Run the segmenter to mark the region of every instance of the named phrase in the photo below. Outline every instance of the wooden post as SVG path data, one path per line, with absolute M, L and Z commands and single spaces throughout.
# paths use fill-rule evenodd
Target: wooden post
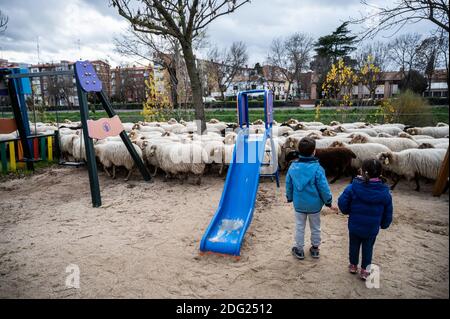
M 10 170 L 14 172 L 15 172 L 17 167 L 16 164 L 15 149 L 15 145 L 14 141 L 10 141 L 12 142 L 9 142 L 10 160 Z
M 433 196 L 440 196 L 443 192 L 448 182 L 449 174 L 449 148 L 448 148 L 443 162 L 439 171 L 438 178 L 434 186 L 433 191 Z
M 2 171 L 3 173 L 7 173 L 8 169 L 7 161 L 6 150 L 6 142 L 2 142 L 1 144 L 0 142 L 0 155 L 2 167 Z
M 22 144 L 20 140 L 17 141 L 18 145 L 18 160 L 21 161 L 22 161 L 24 157 L 23 156 L 23 149 Z
M 39 149 L 38 140 L 39 139 L 35 138 L 33 140 L 33 145 L 34 159 L 37 160 L 39 159 Z
M 39 137 L 40 151 L 41 159 L 42 161 L 46 161 L 47 160 L 46 147 L 46 139 L 45 137 L 41 137 L 40 139 Z
M 48 157 L 48 161 L 53 161 L 53 139 L 50 135 L 48 138 L 47 136 L 47 141 Z

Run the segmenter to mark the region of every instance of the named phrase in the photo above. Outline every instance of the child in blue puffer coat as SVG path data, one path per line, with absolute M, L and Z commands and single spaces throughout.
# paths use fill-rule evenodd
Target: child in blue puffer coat
M 350 262 L 349 269 L 350 273 L 354 274 L 358 273 L 359 253 L 362 247 L 362 257 L 360 275 L 361 279 L 366 280 L 370 273 L 366 268 L 371 264 L 374 244 L 380 228 L 387 229 L 390 225 L 392 221 L 393 209 L 392 199 L 389 188 L 381 179 L 382 165 L 376 160 L 365 160 L 362 165 L 362 174 L 356 178 L 346 188 L 340 196 L 338 200 L 338 206 L 342 213 L 349 215 L 348 225 L 349 233 L 349 256 Z
M 332 194 L 330 190 L 324 170 L 319 163 L 318 159 L 314 157 L 316 144 L 314 139 L 306 137 L 300 141 L 298 149 L 299 158 L 291 164 L 286 176 L 286 196 L 288 202 L 293 202 L 296 219 L 296 224 L 295 245 L 292 249 L 292 254 L 300 260 L 304 259 L 304 236 L 306 223 L 308 218 L 311 232 L 311 244 L 310 253 L 313 258 L 319 258 L 319 246 L 321 242 L 320 215 L 320 211 L 324 205 L 337 212 L 337 207 L 332 207 Z

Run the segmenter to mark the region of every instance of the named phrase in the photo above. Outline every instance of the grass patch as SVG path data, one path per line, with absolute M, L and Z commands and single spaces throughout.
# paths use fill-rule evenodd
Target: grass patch
M 383 118 L 376 115 L 376 109 L 356 108 L 345 110 L 328 109 L 322 106 L 318 120 L 315 109 L 274 109 L 274 117 L 276 121 L 281 122 L 294 118 L 303 121 L 313 121 L 317 120 L 329 125 L 330 121 L 348 122 L 356 122 L 358 121 L 376 123 L 383 123 Z M 431 113 L 422 114 L 425 120 L 419 126 L 435 125 L 439 122 L 449 123 L 449 106 L 440 106 L 431 108 Z M 214 110 L 205 109 L 206 120 L 214 118 L 227 122 L 237 122 L 236 110 L 232 109 Z M 123 122 L 136 122 L 144 119 L 140 111 L 126 111 L 116 110 Z M 178 120 L 183 119 L 187 121 L 196 119 L 193 111 L 178 110 L 174 110 L 170 116 Z M 80 121 L 80 116 L 79 112 L 59 112 L 58 117 L 61 123 L 66 119 L 73 121 Z M 36 121 L 52 122 L 56 122 L 56 113 L 48 111 L 43 114 L 36 114 Z M 254 121 L 258 119 L 264 119 L 264 111 L 261 109 L 250 109 L 250 121 Z M 399 119 L 399 123 L 410 124 L 412 118 L 417 118 L 418 114 L 405 112 Z M 97 119 L 108 116 L 105 111 L 98 111 L 94 112 L 90 111 L 89 116 L 92 119 Z M 2 117 L 12 117 L 12 113 L 4 113 Z M 29 116 L 30 120 L 34 119 L 33 114 L 30 112 Z

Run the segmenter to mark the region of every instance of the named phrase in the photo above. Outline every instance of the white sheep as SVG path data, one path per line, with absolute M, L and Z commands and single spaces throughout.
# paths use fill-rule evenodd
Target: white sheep
M 123 142 L 113 141 L 105 143 L 97 144 L 94 147 L 95 153 L 99 160 L 103 165 L 104 169 L 108 176 L 111 176 L 107 169 L 112 166 L 113 170 L 112 174 L 112 178 L 115 179 L 116 175 L 115 170 L 117 166 L 121 166 L 125 167 L 129 171 L 124 181 L 127 181 L 132 173 L 135 166 L 135 163 L 131 155 Z M 142 151 L 137 145 L 133 144 L 133 146 L 137 153 L 140 158 L 143 160 Z
M 294 131 L 291 127 L 287 126 L 275 126 L 272 128 L 273 136 L 287 136 L 293 133 Z
M 408 138 L 413 140 L 420 139 L 435 139 L 431 136 L 425 135 L 417 135 L 413 136 L 408 133 L 404 132 L 399 132 L 397 136 L 403 138 Z
M 331 146 L 334 142 L 348 143 L 352 140 L 349 138 L 345 137 L 341 137 L 335 136 L 337 137 L 329 137 L 316 140 L 316 148 L 318 149 L 327 148 Z
M 403 176 L 408 180 L 415 179 L 416 183 L 416 191 L 420 191 L 419 177 L 423 177 L 434 180 L 437 179 L 440 168 L 445 158 L 446 150 L 442 149 L 409 149 L 399 152 L 384 152 L 377 155 L 377 159 L 380 161 L 384 169 L 392 172 L 398 176 Z M 399 181 L 398 177 L 390 188 L 393 190 Z
M 445 137 L 450 134 L 449 133 L 449 126 L 442 126 L 438 127 L 416 127 L 407 129 L 406 132 L 412 135 L 427 135 L 431 136 L 435 138 L 441 138 Z
M 73 157 L 75 161 L 86 161 L 86 153 L 84 139 L 83 137 L 79 135 L 75 135 L 73 138 L 72 143 L 72 151 L 70 152 Z
M 386 133 L 392 136 L 394 135 L 398 135 L 399 133 L 403 132 L 403 130 L 396 126 L 388 125 L 378 125 L 380 126 L 375 126 L 373 129 L 379 133 Z
M 160 127 L 145 126 L 140 124 L 135 124 L 132 129 L 134 130 L 138 130 L 141 132 L 158 132 L 163 133 L 167 131 L 164 128 Z
M 197 177 L 197 184 L 200 184 L 202 175 L 205 169 L 205 163 L 209 160 L 205 150 L 198 144 L 194 143 L 190 144 L 174 143 L 169 143 L 167 144 L 155 144 L 151 146 L 148 154 L 150 157 L 155 156 L 157 164 L 166 174 L 166 179 L 171 175 L 186 176 L 190 173 Z
M 227 133 L 224 139 L 224 144 L 230 145 L 234 145 L 236 143 L 237 135 L 237 134 L 233 132 L 228 132 L 230 133 Z
M 361 168 L 364 160 L 369 159 L 376 159 L 377 155 L 383 152 L 389 152 L 390 150 L 389 148 L 383 145 L 374 143 L 356 144 L 349 144 L 336 141 L 329 146 L 331 147 L 345 147 L 351 150 L 357 156 L 356 159 L 352 159 L 352 163 L 351 164 L 352 168 L 357 169 Z
M 122 123 L 122 125 L 124 129 L 127 133 L 132 131 L 134 126 L 136 125 L 133 123 Z
M 74 139 L 78 138 L 78 135 L 72 132 L 71 130 L 71 134 L 63 134 L 59 135 L 59 146 L 61 154 L 63 157 L 67 157 L 68 154 L 72 155 L 73 153 L 73 145 Z
M 347 129 L 341 130 L 341 132 L 348 133 L 364 133 L 372 137 L 376 137 L 376 136 L 379 132 L 376 130 L 372 128 L 359 128 L 355 129 Z
M 415 141 L 405 138 L 398 138 L 394 137 L 390 138 L 385 138 L 369 137 L 359 134 L 355 134 L 349 143 L 349 144 L 364 143 L 376 143 L 384 145 L 388 147 L 392 151 L 397 152 L 408 149 L 414 148 L 418 148 L 419 144 Z
M 434 146 L 435 145 L 446 143 L 448 144 L 449 143 L 449 139 L 447 138 L 436 138 L 434 139 L 415 139 L 416 142 L 420 144 L 424 143 L 428 143 Z
M 442 143 L 434 145 L 434 148 L 441 149 L 447 149 L 449 148 L 449 144 L 448 142 L 446 143 Z
M 206 152 L 208 156 L 208 158 L 206 162 L 208 164 L 222 164 L 223 162 L 223 153 L 224 145 L 222 142 L 216 141 L 209 141 L 205 143 L 204 142 L 203 147 Z M 233 144 L 226 144 L 229 145 L 235 145 Z
M 387 138 L 392 137 L 392 135 L 388 133 L 383 132 L 379 132 L 381 133 L 378 133 L 376 137 L 380 137 Z
M 0 141 L 12 140 L 17 138 L 18 136 L 16 132 L 12 132 L 14 133 L 2 134 L 0 134 Z

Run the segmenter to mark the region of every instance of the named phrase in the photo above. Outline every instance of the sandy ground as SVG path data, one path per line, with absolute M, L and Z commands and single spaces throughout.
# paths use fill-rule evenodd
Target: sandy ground
M 432 185 L 424 185 L 422 193 L 413 192 L 414 185 L 402 182 L 394 192 L 395 214 L 393 225 L 378 236 L 373 262 L 381 267 L 381 288 L 369 290 L 358 278 L 347 273 L 347 217 L 334 214 L 325 209 L 322 213 L 322 237 L 321 258 L 315 261 L 308 255 L 304 261 L 295 260 L 290 253 L 294 231 L 294 215 L 292 207 L 285 202 L 284 185 L 279 189 L 269 181 L 261 182 L 253 221 L 246 235 L 240 260 L 218 256 L 199 256 L 199 242 L 217 207 L 224 184 L 223 178 L 212 176 L 205 177 L 201 186 L 173 181 L 164 182 L 158 177 L 153 184 L 142 182 L 137 174 L 127 183 L 121 178 L 113 181 L 100 173 L 103 207 L 95 209 L 91 207 L 88 179 L 86 169 L 52 167 L 30 177 L 2 182 L 0 186 L 0 297 L 11 298 L 449 298 L 449 240 L 448 236 L 449 204 L 448 194 L 436 199 L 430 195 Z M 80 270 L 80 289 L 65 288 L 66 268 L 69 264 L 77 264 Z M 343 189 L 348 180 L 342 180 L 331 187 L 336 197 Z

